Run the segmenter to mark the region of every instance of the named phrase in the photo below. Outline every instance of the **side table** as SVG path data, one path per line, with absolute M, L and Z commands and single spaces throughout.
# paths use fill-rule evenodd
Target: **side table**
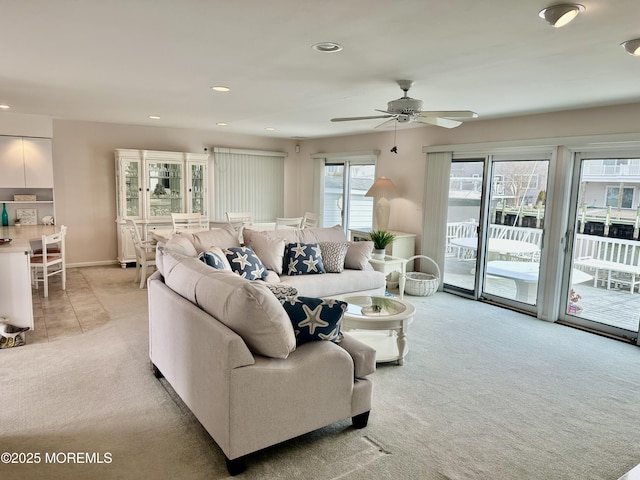
M 404 365 L 404 359 L 408 351 L 407 334 L 408 325 L 412 322 L 415 312 L 415 307 L 406 301 L 378 296 L 348 296 L 341 299 L 349 303 L 343 318 L 343 328 L 356 338 L 376 349 L 376 362 L 385 362 L 396 361 L 400 365 Z
M 406 267 L 407 259 L 398 257 L 388 256 L 383 259 L 369 259 L 369 262 L 375 270 L 381 272 L 386 276 L 393 272 L 399 272 L 399 291 L 400 299 L 403 299 L 404 295 Z

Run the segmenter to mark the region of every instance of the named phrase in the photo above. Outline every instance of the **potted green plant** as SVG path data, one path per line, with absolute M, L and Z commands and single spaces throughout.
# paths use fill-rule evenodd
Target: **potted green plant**
M 384 259 L 385 255 L 385 250 L 388 245 L 392 243 L 395 239 L 395 235 L 388 231 L 384 230 L 373 230 L 369 235 L 371 240 L 374 244 L 374 249 L 372 257 L 375 259 Z

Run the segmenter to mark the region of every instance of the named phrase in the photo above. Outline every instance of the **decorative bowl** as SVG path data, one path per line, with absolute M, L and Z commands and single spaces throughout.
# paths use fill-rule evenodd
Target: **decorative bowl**
M 7 244 L 11 242 L 13 240 L 10 238 L 0 238 L 0 245 L 5 244 Z

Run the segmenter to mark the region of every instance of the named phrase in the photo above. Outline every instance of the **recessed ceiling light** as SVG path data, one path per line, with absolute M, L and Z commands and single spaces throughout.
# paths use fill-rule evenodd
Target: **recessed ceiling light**
M 266 127 L 265 130 L 270 131 L 274 131 L 277 129 L 273 127 Z
M 620 44 L 630 55 L 635 56 L 640 56 L 640 39 L 636 39 L 632 40 L 626 41 Z
M 225 122 L 217 122 L 216 125 L 219 126 L 226 126 L 229 125 Z
M 581 12 L 585 11 L 585 7 L 580 4 L 561 4 L 557 5 L 554 5 L 544 9 L 539 12 L 539 16 L 548 22 L 552 27 L 557 28 L 564 26 L 573 20 Z
M 312 45 L 312 49 L 319 52 L 324 53 L 335 53 L 344 49 L 341 45 L 334 42 L 321 42 L 316 44 Z
M 229 92 L 230 90 L 230 88 L 225 86 L 212 86 L 211 89 L 218 92 Z
M 8 105 L 4 104 L 0 104 L 0 109 L 4 109 L 4 110 L 12 108 Z
M 157 115 L 149 115 L 148 118 L 151 119 L 155 120 L 159 120 L 161 117 Z

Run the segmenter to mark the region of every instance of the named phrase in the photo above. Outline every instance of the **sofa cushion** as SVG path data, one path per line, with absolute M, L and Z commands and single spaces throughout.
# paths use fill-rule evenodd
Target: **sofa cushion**
M 346 242 L 348 241 L 343 228 L 341 225 L 336 225 L 332 227 L 326 227 L 310 228 L 299 230 L 300 242 L 307 243 L 330 242 Z
M 349 246 L 348 242 L 320 242 L 319 244 L 321 249 L 323 264 L 327 273 L 341 273 L 344 269 L 344 265 L 345 259 Z
M 313 341 L 327 340 L 339 343 L 342 338 L 340 330 L 343 315 L 347 307 L 347 303 L 339 300 L 295 296 L 280 300 L 293 325 L 297 345 Z
M 251 247 L 245 247 L 231 247 L 224 250 L 232 271 L 249 280 L 257 280 L 265 278 L 268 276 L 268 271 L 262 263 L 260 259 L 255 253 Z
M 178 233 L 173 235 L 164 245 L 165 251 L 176 252 L 183 255 L 191 257 L 196 257 L 199 253 L 194 246 L 192 241 L 191 234 L 185 233 Z
M 283 270 L 285 245 L 285 239 L 278 236 L 269 235 L 263 232 L 244 228 L 243 233 L 244 242 L 245 246 L 250 246 L 268 270 L 272 270 L 278 274 L 282 274 Z
M 206 251 L 201 253 L 198 258 L 205 263 L 210 266 L 217 269 L 226 270 L 232 270 L 232 269 L 227 259 L 226 255 L 220 247 L 212 247 Z
M 284 284 L 274 284 L 266 283 L 267 288 L 275 295 L 278 300 L 283 300 L 288 297 L 297 296 L 298 292 L 296 288 L 292 286 Z
M 295 275 L 291 276 L 283 275 L 280 278 L 282 284 L 290 285 L 298 289 L 299 295 L 313 297 L 326 297 L 342 295 L 348 293 L 366 291 L 375 291 L 383 295 L 386 282 L 385 277 L 381 272 L 376 272 L 370 266 L 363 271 L 346 269 L 341 273 L 326 273 L 322 275 Z
M 369 264 L 369 260 L 373 251 L 373 242 L 369 241 L 361 241 L 357 242 L 349 242 L 349 247 L 345 259 L 345 269 L 363 270 Z
M 291 275 L 319 274 L 326 273 L 323 265 L 321 249 L 318 243 L 307 244 L 303 243 L 289 243 L 285 250 L 285 256 L 287 268 L 286 274 Z
M 165 282 L 167 286 L 183 297 L 195 304 L 239 335 L 254 354 L 275 358 L 286 358 L 296 347 L 295 336 L 291 322 L 281 304 L 263 282 L 250 282 L 229 271 L 212 269 L 196 258 L 184 257 L 168 253 L 168 261 L 164 263 L 166 268 Z
M 188 239 L 189 237 L 198 253 L 204 252 L 214 246 L 222 248 L 236 247 L 240 246 L 240 244 L 236 230 L 231 225 L 225 225 L 224 227 L 193 233 L 183 233 Z

